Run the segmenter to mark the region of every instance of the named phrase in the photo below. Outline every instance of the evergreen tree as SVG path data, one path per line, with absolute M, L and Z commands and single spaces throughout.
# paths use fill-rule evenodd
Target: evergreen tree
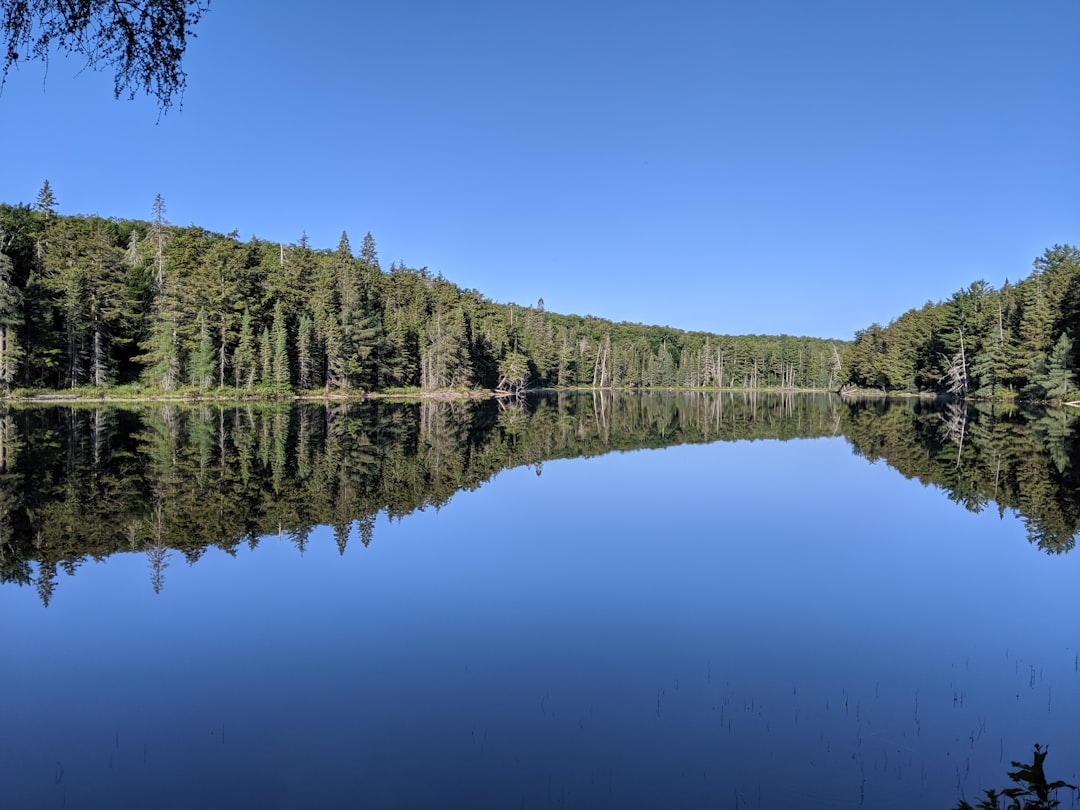
M 257 371 L 257 352 L 253 326 L 249 308 L 245 306 L 242 317 L 239 336 L 237 345 L 233 355 L 233 369 L 236 388 L 244 387 L 250 391 L 254 384 Z
M 866 329 L 857 331 L 854 342 L 850 346 L 843 363 L 844 373 L 842 382 L 860 388 L 887 388 L 888 377 L 882 366 L 885 353 L 884 331 L 880 325 L 876 323 Z
M 89 302 L 90 356 L 90 382 L 100 388 L 114 381 L 117 363 L 115 351 L 117 347 L 125 347 L 134 342 L 134 335 L 130 333 L 129 324 L 137 318 L 132 310 L 122 249 L 103 222 L 95 221 L 88 258 L 90 276 L 88 286 Z
M 569 331 L 564 327 L 560 327 L 561 331 L 560 342 L 558 353 L 558 367 L 556 381 L 556 385 L 562 387 L 569 387 L 575 385 L 577 381 L 577 372 L 576 367 L 577 355 Z
M 1030 379 L 1039 363 L 1043 363 L 1053 343 L 1052 331 L 1054 318 L 1046 288 L 1046 280 L 1040 264 L 1036 262 L 1033 272 L 1021 285 L 1021 303 L 1019 324 L 1020 350 L 1028 363 L 1026 374 Z
M 162 196 L 159 192 L 155 196 L 152 206 L 152 218 L 144 241 L 148 246 L 151 253 L 154 275 L 155 292 L 159 293 L 164 289 L 165 259 L 165 251 L 168 239 L 168 222 L 165 218 L 165 204 Z
M 194 349 L 189 356 L 188 367 L 188 381 L 197 388 L 206 389 L 212 387 L 214 383 L 216 367 L 214 347 L 210 332 L 206 310 L 200 309 L 196 318 L 197 341 Z
M 325 380 L 328 387 L 341 389 L 349 387 L 348 363 L 345 353 L 343 335 L 337 316 L 332 314 L 324 320 L 325 366 Z
M 468 386 L 470 382 L 463 315 L 458 309 L 448 310 L 437 304 L 431 316 L 431 320 L 425 332 L 426 339 L 421 352 L 421 386 L 430 389 L 444 389 Z
M 289 357 L 289 348 L 288 331 L 283 303 L 278 299 L 274 307 L 272 326 L 273 354 L 272 367 L 272 380 L 275 387 L 278 391 L 283 391 L 289 388 L 291 377 Z
M 1043 254 L 1037 261 L 1047 281 L 1047 295 L 1053 315 L 1053 334 L 1057 335 L 1080 327 L 1080 249 L 1067 245 L 1055 245 Z
M 384 342 L 377 314 L 363 315 L 354 321 L 351 334 L 352 354 L 349 368 L 358 383 L 372 388 L 376 387 L 378 376 L 378 349 L 382 347 Z
M 1063 400 L 1078 389 L 1073 363 L 1073 341 L 1063 332 L 1048 357 L 1037 359 L 1032 371 L 1032 378 L 1025 392 L 1032 399 Z
M 212 326 L 217 346 L 216 359 L 216 373 L 218 385 L 224 387 L 226 379 L 229 359 L 238 340 L 242 314 L 249 301 L 254 300 L 256 287 L 251 268 L 253 261 L 253 247 L 238 243 L 235 232 L 222 239 L 215 239 L 206 252 L 200 267 L 194 278 L 202 287 L 197 298 L 201 306 L 207 309 L 208 321 Z
M 336 323 L 339 333 L 333 336 L 328 335 L 328 342 L 340 343 L 333 348 L 334 379 L 336 387 L 349 388 L 356 382 L 360 368 L 357 355 L 356 334 L 357 324 L 361 317 L 360 306 L 360 293 L 357 262 L 352 256 L 347 234 L 343 232 L 335 255 L 334 268 L 338 308 L 336 315 Z
M 306 312 L 300 318 L 298 326 L 297 343 L 297 384 L 302 389 L 308 389 L 313 387 L 314 373 L 314 345 L 315 339 L 313 322 Z
M 371 271 L 379 271 L 380 267 L 376 249 L 376 244 L 369 230 L 363 238 L 360 254 L 360 260 L 366 270 Z
M 45 287 L 50 291 L 61 324 L 63 355 L 58 383 L 60 387 L 75 387 L 86 380 L 86 363 L 90 329 L 90 271 L 88 258 L 91 242 L 91 224 L 84 218 L 64 218 L 55 220 L 46 230 L 46 237 L 49 247 L 43 262 Z
M 14 282 L 14 264 L 6 253 L 0 252 L 0 389 L 6 393 L 15 385 L 23 353 L 19 341 L 19 333 L 23 323 L 22 294 Z
M 418 384 L 418 360 L 417 337 L 399 320 L 395 319 L 393 327 L 386 331 L 380 373 L 381 384 L 390 387 L 406 387 Z
M 56 202 L 54 194 L 48 179 L 45 179 L 39 193 L 34 208 L 45 216 L 46 225 L 50 224 L 55 217 Z
M 162 223 L 152 223 L 148 238 L 155 233 L 155 227 L 161 226 L 150 247 L 154 249 L 153 264 L 152 302 L 149 317 L 148 337 L 143 341 L 143 354 L 137 359 L 144 364 L 143 379 L 149 384 L 165 391 L 175 390 L 180 383 L 182 360 L 181 326 L 183 321 L 183 312 L 181 296 L 183 268 L 188 265 L 181 263 L 174 267 L 167 262 L 165 252 L 166 241 Z M 156 215 L 163 216 L 163 205 L 159 194 L 155 201 Z
M 1023 365 L 1019 360 L 1018 344 L 1012 325 L 1015 306 L 1013 299 L 1013 289 L 1007 282 L 997 295 L 992 319 L 979 351 L 974 356 L 971 363 L 971 373 L 975 382 L 973 392 L 976 396 L 994 398 L 1005 395 L 1014 389 Z
M 378 297 L 380 273 L 374 243 L 370 233 L 365 236 L 360 260 L 353 259 L 347 235 L 344 231 L 334 258 L 334 276 L 336 285 L 337 315 L 337 334 L 331 334 L 335 327 L 327 320 L 327 359 L 332 359 L 334 383 L 336 387 L 348 388 L 360 385 L 375 387 L 378 381 L 378 349 L 382 346 L 381 311 Z
M 176 389 L 180 381 L 181 356 L 176 324 L 176 315 L 170 309 L 153 320 L 150 334 L 144 345 L 145 352 L 138 359 L 146 365 L 143 375 L 144 380 L 149 384 L 158 387 L 167 392 Z
M 290 246 L 280 253 L 281 263 L 276 272 L 268 273 L 265 280 L 264 294 L 267 301 L 282 302 L 284 316 L 291 321 L 299 316 L 306 303 L 306 297 L 314 285 L 319 274 L 320 257 L 311 247 L 308 237 L 305 232 L 297 244 Z
M 273 382 L 273 355 L 271 335 L 269 327 L 264 326 L 260 332 L 258 348 L 259 382 L 263 385 L 271 385 Z
M 500 391 L 517 394 L 524 390 L 528 385 L 531 374 L 528 359 L 525 355 L 517 352 L 510 352 L 499 362 L 499 378 L 496 388 Z

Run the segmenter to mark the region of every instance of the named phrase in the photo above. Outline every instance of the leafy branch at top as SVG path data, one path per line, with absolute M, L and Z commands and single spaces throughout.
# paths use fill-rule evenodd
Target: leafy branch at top
M 0 33 L 3 37 L 4 52 L 0 86 L 6 82 L 10 69 L 20 61 L 42 61 L 47 65 L 52 51 L 85 57 L 86 66 L 96 70 L 102 67 L 114 68 L 114 96 L 133 98 L 139 90 L 157 99 L 161 111 L 167 110 L 186 87 L 186 74 L 182 67 L 182 58 L 192 29 L 209 9 L 209 0 L 14 0 L 0 0 Z

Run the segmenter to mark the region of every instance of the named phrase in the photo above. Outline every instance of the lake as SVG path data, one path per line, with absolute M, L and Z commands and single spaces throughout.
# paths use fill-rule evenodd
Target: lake
M 950 408 L 927 402 L 846 402 L 824 395 L 594 393 L 534 397 L 523 403 L 461 403 L 13 408 L 0 414 L 0 616 L 5 699 L 0 713 L 0 806 L 17 808 L 398 808 L 949 808 L 1006 784 L 1011 760 L 1029 761 L 1034 742 L 1049 746 L 1048 776 L 1080 783 L 1079 557 L 1071 551 L 1080 522 L 1075 418 L 1061 412 Z

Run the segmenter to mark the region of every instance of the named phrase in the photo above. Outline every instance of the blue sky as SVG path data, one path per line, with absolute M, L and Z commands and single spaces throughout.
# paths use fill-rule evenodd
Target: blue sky
M 497 301 L 530 304 L 542 297 L 549 310 L 732 334 L 783 333 L 842 338 L 983 278 L 995 286 L 1028 275 L 1032 260 L 1053 243 L 1080 243 L 1080 106 L 1075 99 L 1080 78 L 1080 4 L 1073 0 L 734 2 L 562 2 L 231 2 L 214 0 L 184 58 L 189 84 L 181 106 L 160 119 L 153 99 L 112 100 L 112 75 L 87 72 L 72 58 L 19 65 L 0 96 L 0 143 L 6 156 L 0 180 L 0 201 L 32 202 L 48 177 L 62 212 L 148 219 L 154 194 L 162 193 L 170 222 L 289 243 L 306 233 L 315 247 L 335 248 L 344 229 L 355 246 L 371 230 L 384 266 L 395 260 L 427 268 Z

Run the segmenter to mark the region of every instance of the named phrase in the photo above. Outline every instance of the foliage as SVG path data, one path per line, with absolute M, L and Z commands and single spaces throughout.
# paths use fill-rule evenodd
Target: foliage
M 1047 755 L 1047 749 L 1043 749 L 1039 744 L 1034 744 L 1032 764 L 1026 764 L 1016 761 L 1011 763 L 1016 770 L 1008 773 L 1008 777 L 1017 786 L 1004 788 L 1001 792 L 994 789 L 986 789 L 984 799 L 974 806 L 963 800 L 956 806 L 955 810 L 1051 810 L 1062 804 L 1056 796 L 1058 790 L 1065 789 L 1076 791 L 1077 787 L 1062 780 L 1048 782 L 1043 765 Z M 1002 800 L 1007 801 L 1003 808 L 1001 804 Z
M 54 0 L 3 0 L 0 4 L 0 27 L 4 40 L 4 57 L 1 84 L 5 81 L 12 66 L 23 60 L 48 61 L 54 51 L 82 57 L 90 68 L 106 67 L 114 71 L 114 94 L 117 99 L 124 93 L 130 98 L 140 91 L 154 97 L 163 111 L 168 109 L 177 95 L 181 96 L 186 85 L 186 75 L 182 68 L 182 59 L 191 31 L 209 9 L 209 0 L 130 0 L 123 2 L 108 0 L 79 0 L 73 3 Z
M 85 383 L 125 385 L 137 381 L 163 391 L 225 389 L 248 395 L 261 386 L 280 395 L 295 389 L 368 392 L 393 388 L 519 390 L 529 387 L 803 389 L 836 388 L 843 342 L 792 336 L 727 336 L 547 312 L 543 307 L 496 303 L 430 272 L 396 263 L 382 270 L 372 234 L 366 233 L 356 257 L 344 232 L 335 251 L 314 248 L 304 235 L 291 246 L 169 225 L 161 195 L 154 197 L 148 222 L 56 216 L 54 192 L 46 182 L 36 206 L 0 206 L 0 385 L 66 389 Z
M 975 399 L 1021 399 L 1045 401 L 1065 401 L 1077 386 L 1075 370 L 1080 357 L 1080 249 L 1067 245 L 1055 245 L 1035 260 L 1031 273 L 1014 286 L 1007 281 L 999 291 L 980 279 L 947 300 L 910 310 L 884 327 L 876 323 L 856 333 L 855 341 L 847 347 L 840 382 L 849 387 L 895 392 L 934 392 Z

